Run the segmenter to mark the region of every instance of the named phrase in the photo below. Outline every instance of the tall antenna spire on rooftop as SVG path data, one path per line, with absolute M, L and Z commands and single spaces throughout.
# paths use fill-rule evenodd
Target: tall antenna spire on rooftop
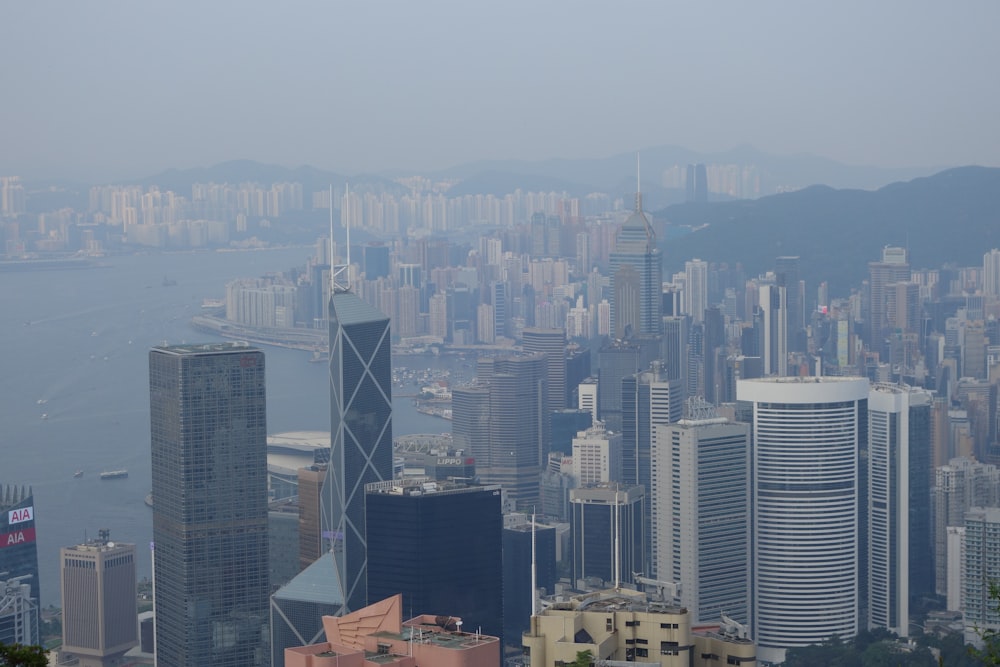
M 640 161 L 640 155 L 637 150 L 636 157 L 636 162 L 637 166 L 636 170 L 637 178 L 637 186 L 635 200 L 635 209 L 637 213 L 642 211 L 641 182 Z
M 351 288 L 350 281 L 350 203 L 349 184 L 345 183 L 345 190 L 343 215 L 347 229 L 347 244 L 346 263 L 344 264 L 331 267 L 331 289 L 333 293 L 350 291 Z M 332 253 L 333 241 L 333 191 L 331 185 L 331 214 L 331 265 L 333 261 Z

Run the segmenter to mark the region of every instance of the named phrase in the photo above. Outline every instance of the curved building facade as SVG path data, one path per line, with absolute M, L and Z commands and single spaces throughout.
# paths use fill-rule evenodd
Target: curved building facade
M 868 382 L 865 378 L 787 378 L 748 379 L 738 383 L 737 398 L 752 408 L 754 538 L 753 625 L 762 660 L 783 661 L 785 649 L 822 642 L 832 636 L 851 637 L 859 631 L 859 503 L 863 502 L 859 480 L 859 444 L 866 442 Z

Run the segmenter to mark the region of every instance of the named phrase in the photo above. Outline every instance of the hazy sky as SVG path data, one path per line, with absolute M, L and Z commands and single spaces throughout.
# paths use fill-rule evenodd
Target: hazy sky
M 288 165 L 311 164 L 352 174 L 385 169 L 432 170 L 471 160 L 501 158 L 598 157 L 666 143 L 709 152 L 747 143 L 772 153 L 814 153 L 850 163 L 889 166 L 1000 164 L 1000 38 L 1000 4 L 994 0 L 945 2 L 657 2 L 478 0 L 169 1 L 102 0 L 93 2 L 2 2 L 0 8 L 0 173 L 100 179 L 144 175 L 169 167 L 205 166 L 228 159 L 247 158 Z

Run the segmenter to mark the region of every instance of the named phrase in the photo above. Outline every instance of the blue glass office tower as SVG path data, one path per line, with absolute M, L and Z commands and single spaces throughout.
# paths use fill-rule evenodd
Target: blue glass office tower
M 460 482 L 426 482 L 397 480 L 367 486 L 367 528 L 369 549 L 368 588 L 373 602 L 402 592 L 406 614 L 451 614 L 462 618 L 464 631 L 501 637 L 503 633 L 503 522 L 500 487 L 467 485 Z
M 322 490 L 323 531 L 333 553 L 336 575 L 343 592 L 343 614 L 367 606 L 367 543 L 365 527 L 365 484 L 392 479 L 392 430 L 390 321 L 388 317 L 362 300 L 355 293 L 337 287 L 331 297 L 330 311 L 331 465 Z
M 241 343 L 154 347 L 149 353 L 152 489 L 156 502 L 153 513 L 154 556 L 153 568 L 156 597 L 156 651 L 158 664 L 180 667 L 267 665 L 266 637 L 269 585 L 267 496 L 265 366 L 263 352 Z
M 30 597 L 36 608 L 34 626 L 31 630 L 31 643 L 39 644 L 37 616 L 37 608 L 39 601 L 39 572 L 35 524 L 35 515 L 32 490 L 22 486 L 4 485 L 0 487 L 0 583 L 19 579 L 20 583 L 30 587 Z M 9 643 L 20 636 L 13 633 L 12 627 L 9 637 L 0 618 L 0 640 Z M 0 589 L 0 599 L 4 598 L 4 591 Z M 4 610 L 0 608 L 0 615 L 5 616 Z

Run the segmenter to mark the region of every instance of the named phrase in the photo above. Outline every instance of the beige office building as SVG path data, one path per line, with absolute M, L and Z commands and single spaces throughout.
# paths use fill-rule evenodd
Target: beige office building
M 98 538 L 76 546 L 64 548 L 60 550 L 63 622 L 63 644 L 59 664 L 76 665 L 80 667 L 114 667 L 126 664 L 124 653 L 139 643 L 138 631 L 135 544 L 120 544 L 109 541 L 108 531 L 101 530 Z

